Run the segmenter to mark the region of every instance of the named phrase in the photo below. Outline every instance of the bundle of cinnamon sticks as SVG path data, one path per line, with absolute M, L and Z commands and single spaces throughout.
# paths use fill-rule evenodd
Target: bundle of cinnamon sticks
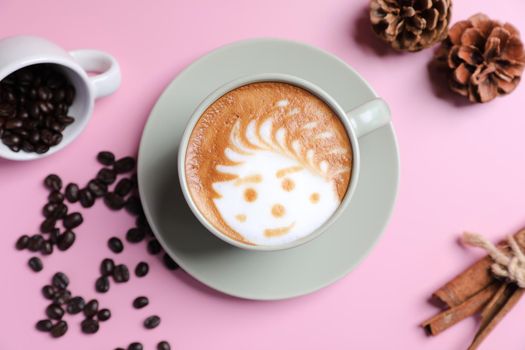
M 480 317 L 479 328 L 471 344 L 467 349 L 472 350 L 476 349 L 495 327 L 520 299 L 525 290 L 510 282 L 496 278 L 491 271 L 493 260 L 490 256 L 486 256 L 475 263 L 442 287 L 432 294 L 432 300 L 445 306 L 445 310 L 422 323 L 422 326 L 429 335 L 436 335 L 440 333 L 464 319 L 479 313 Z M 513 236 L 521 249 L 525 251 L 525 228 Z M 505 240 L 496 246 L 505 252 L 510 252 L 509 244 Z

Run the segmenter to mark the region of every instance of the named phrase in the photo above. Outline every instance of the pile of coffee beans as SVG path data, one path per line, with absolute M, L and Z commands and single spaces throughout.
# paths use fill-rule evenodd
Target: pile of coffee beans
M 50 174 L 44 180 L 44 185 L 49 192 L 46 203 L 42 209 L 44 218 L 40 225 L 40 232 L 32 235 L 22 235 L 16 240 L 15 249 L 26 250 L 45 256 L 52 254 L 55 250 L 66 251 L 75 244 L 76 234 L 73 230 L 78 228 L 84 221 L 81 212 L 70 212 L 70 206 L 76 203 L 85 209 L 91 208 L 100 198 L 110 210 L 124 210 L 136 217 L 135 224 L 124 235 L 126 241 L 131 244 L 146 242 L 145 246 L 148 253 L 152 255 L 159 255 L 167 269 L 174 270 L 179 267 L 162 248 L 159 242 L 154 238 L 151 228 L 146 220 L 138 193 L 136 173 L 134 173 L 136 162 L 133 157 L 124 157 L 118 160 L 110 151 L 102 151 L 97 156 L 97 160 L 102 166 L 94 178 L 90 180 L 82 187 L 75 183 L 68 183 L 64 188 L 62 179 L 57 174 Z M 80 325 L 81 331 L 86 334 L 98 333 L 100 322 L 110 320 L 111 312 L 108 308 L 99 310 L 98 300 L 94 299 L 87 301 L 82 296 L 73 296 L 68 288 L 69 278 L 61 272 L 57 272 L 53 277 L 51 285 L 47 285 L 42 288 L 42 295 L 53 302 L 46 308 L 47 319 L 37 321 L 36 328 L 41 331 L 48 332 L 54 337 L 62 337 L 68 330 L 68 323 L 62 319 L 65 313 L 73 315 L 83 312 L 84 318 Z M 110 278 L 115 283 L 124 283 L 130 280 L 130 270 L 126 264 L 117 264 L 112 258 L 107 257 L 99 264 L 99 275 L 95 281 L 95 292 L 106 293 L 110 290 Z M 112 254 L 121 254 L 125 248 L 121 238 L 114 236 L 108 240 L 107 245 Z M 138 261 L 134 270 L 136 277 L 142 278 L 148 274 L 150 267 L 145 261 Z M 155 314 L 143 320 L 143 326 L 147 329 L 157 328 L 162 319 Z M 33 271 L 38 272 L 43 270 L 43 264 L 40 257 L 34 256 L 29 259 L 28 264 Z M 142 296 L 133 301 L 133 308 L 141 308 L 149 305 L 149 299 Z M 167 341 L 158 342 L 157 349 L 169 350 L 170 346 Z M 143 349 L 142 344 L 137 342 L 129 345 L 127 349 Z
M 68 115 L 69 109 L 73 103 L 76 91 L 63 73 L 50 64 L 38 64 L 23 68 L 9 75 L 0 82 L 0 140 L 13 151 L 17 153 L 21 150 L 25 152 L 42 154 L 62 141 L 64 129 L 74 122 L 74 118 Z

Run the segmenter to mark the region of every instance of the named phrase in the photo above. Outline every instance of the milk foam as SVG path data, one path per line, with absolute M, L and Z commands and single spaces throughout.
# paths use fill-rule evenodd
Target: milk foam
M 314 163 L 314 150 L 306 150 L 307 162 L 301 162 L 297 155 L 301 150 L 298 144 L 290 150 L 286 146 L 286 132 L 284 128 L 274 130 L 271 118 L 267 118 L 257 130 L 255 122 L 250 122 L 246 129 L 246 138 L 251 145 L 247 145 L 241 136 L 238 122 L 233 126 L 230 138 L 231 147 L 226 148 L 224 152 L 227 158 L 237 163 L 233 165 L 217 165 L 217 171 L 238 176 L 235 180 L 212 183 L 213 189 L 221 196 L 213 200 L 216 207 L 226 224 L 251 242 L 260 245 L 280 245 L 306 236 L 321 226 L 336 210 L 340 203 L 335 184 L 327 174 L 330 170 L 327 162 Z M 247 196 L 248 192 L 253 196 Z

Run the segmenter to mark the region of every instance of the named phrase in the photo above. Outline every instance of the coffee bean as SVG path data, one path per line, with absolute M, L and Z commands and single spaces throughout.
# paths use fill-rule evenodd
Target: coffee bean
M 37 91 L 38 97 L 40 100 L 46 101 L 51 99 L 52 98 L 52 94 L 51 90 L 48 87 L 44 86 L 40 86 Z
M 170 270 L 175 270 L 179 268 L 179 265 L 166 253 L 164 253 L 163 258 L 164 266 Z
M 97 158 L 97 159 L 101 164 L 106 165 L 111 165 L 114 163 L 115 159 L 115 157 L 113 153 L 108 151 L 102 151 L 98 153 Z
M 130 344 L 129 345 L 127 349 L 128 350 L 143 350 L 143 345 L 141 343 L 137 342 L 134 342 Z
M 43 255 L 48 255 L 52 254 L 53 250 L 53 246 L 51 242 L 47 241 L 45 241 L 42 245 L 40 251 L 42 254 Z
M 110 286 L 108 277 L 106 276 L 101 276 L 96 280 L 95 285 L 95 290 L 99 293 L 106 293 L 109 289 Z
M 129 172 L 133 170 L 135 166 L 135 159 L 131 157 L 125 157 L 116 161 L 113 166 L 115 171 L 119 174 Z
M 21 138 L 18 136 L 14 134 L 10 134 L 4 133 L 3 137 L 2 138 L 2 142 L 6 145 L 10 147 L 13 147 L 19 145 L 21 141 Z
M 139 309 L 143 308 L 149 304 L 149 300 L 147 297 L 143 296 L 138 296 L 140 297 L 135 298 L 133 302 L 133 306 L 135 309 Z
M 68 207 L 63 203 L 57 203 L 55 209 L 51 215 L 50 218 L 55 220 L 62 219 L 68 214 Z
M 52 203 L 48 203 L 42 208 L 42 212 L 45 218 L 50 218 L 55 210 L 57 206 L 57 204 Z
M 64 198 L 64 195 L 59 191 L 52 191 L 48 196 L 48 201 L 51 203 L 59 203 L 63 202 Z
M 42 289 L 42 293 L 45 298 L 49 300 L 51 300 L 54 298 L 55 294 L 55 288 L 50 285 L 45 285 Z
M 33 252 L 36 252 L 40 250 L 44 241 L 44 240 L 43 236 L 39 234 L 35 234 L 29 238 L 28 245 L 28 249 Z
M 104 197 L 104 202 L 108 208 L 112 209 L 113 210 L 119 210 L 123 208 L 126 203 L 126 201 L 122 197 L 117 194 L 113 192 L 108 192 Z
M 155 239 L 151 239 L 148 243 L 147 246 L 147 250 L 151 255 L 155 255 L 161 252 L 162 248 L 159 242 Z
M 77 314 L 83 311 L 83 310 L 85 306 L 85 302 L 83 298 L 79 296 L 73 298 L 68 301 L 66 309 L 67 313 L 72 314 Z
M 130 276 L 128 268 L 125 264 L 122 264 L 115 266 L 113 273 L 113 278 L 116 283 L 123 283 L 129 281 Z
M 16 242 L 15 246 L 17 250 L 22 250 L 27 248 L 29 243 L 29 236 L 25 235 L 21 235 Z
M 40 226 L 40 231 L 43 233 L 49 233 L 55 228 L 56 222 L 57 221 L 52 218 L 48 218 L 43 221 Z
M 35 272 L 39 272 L 43 269 L 43 265 L 41 260 L 37 257 L 33 257 L 28 260 L 28 264 L 31 269 Z
M 77 212 L 75 212 L 66 216 L 63 220 L 63 226 L 67 229 L 72 229 L 82 224 L 83 220 L 83 218 L 81 214 Z
M 122 252 L 124 247 L 122 242 L 119 238 L 115 237 L 111 237 L 108 241 L 108 246 L 111 251 L 117 254 Z
M 153 329 L 157 327 L 160 324 L 161 320 L 159 316 L 155 315 L 149 317 L 144 320 L 143 324 L 146 329 Z
M 89 189 L 86 188 L 79 191 L 79 199 L 80 203 L 83 208 L 89 208 L 93 206 L 95 202 L 95 198 L 93 194 Z
M 48 241 L 54 245 L 58 244 L 60 234 L 60 230 L 57 228 L 56 228 L 49 234 L 49 238 Z
M 67 200 L 71 203 L 74 203 L 78 201 L 79 199 L 79 190 L 80 192 L 79 186 L 75 183 L 71 183 L 67 185 L 65 191 L 65 196 Z
M 133 183 L 130 179 L 124 178 L 120 180 L 119 181 L 115 187 L 114 192 L 120 196 L 123 197 L 127 196 L 132 190 L 134 187 Z
M 59 121 L 65 125 L 69 125 L 73 123 L 75 119 L 71 116 L 63 116 L 59 118 Z
M 87 187 L 92 194 L 97 198 L 104 196 L 104 195 L 107 191 L 107 186 L 97 180 L 92 180 L 88 183 Z
M 90 318 L 86 318 L 88 319 L 84 319 L 81 323 L 81 329 L 83 333 L 88 334 L 92 334 L 96 333 L 99 329 L 99 325 L 98 321 Z
M 97 319 L 100 321 L 106 321 L 111 318 L 111 313 L 109 309 L 101 309 L 97 314 Z
M 157 344 L 157 350 L 171 350 L 171 348 L 170 344 L 166 341 L 162 341 Z
M 67 332 L 68 328 L 67 322 L 62 320 L 57 323 L 51 328 L 51 333 L 52 337 L 57 338 L 62 336 Z
M 66 274 L 65 274 L 62 272 L 58 272 L 54 274 L 52 278 L 52 285 L 59 289 L 66 289 L 69 284 L 69 279 Z
M 142 230 L 138 228 L 131 228 L 133 229 L 129 229 L 126 234 L 126 240 L 131 243 L 137 243 L 142 241 L 145 237 L 145 232 Z
M 149 265 L 145 262 L 139 262 L 136 267 L 135 270 L 135 275 L 138 277 L 142 277 L 146 276 L 149 271 Z
M 53 325 L 52 321 L 48 319 L 43 319 L 45 320 L 41 320 L 36 323 L 36 329 L 43 332 L 48 332 L 52 329 Z
M 53 299 L 54 302 L 61 305 L 64 304 L 66 304 L 71 298 L 71 292 L 68 290 L 61 290 L 57 291 Z
M 58 175 L 54 174 L 50 174 L 44 179 L 44 183 L 45 187 L 51 190 L 59 191 L 62 187 L 62 181 L 60 177 Z
M 58 237 L 58 240 L 57 245 L 59 250 L 63 251 L 67 250 L 74 244 L 76 237 L 75 233 L 70 230 L 68 230 Z
M 49 146 L 43 143 L 38 143 L 35 147 L 35 151 L 37 154 L 41 154 L 45 153 L 49 150 Z
M 107 168 L 103 168 L 96 174 L 96 179 L 100 182 L 104 184 L 109 185 L 115 182 L 116 178 L 116 173 L 111 169 Z
M 100 272 L 102 276 L 108 276 L 112 275 L 113 270 L 115 265 L 113 260 L 108 258 L 105 258 L 101 263 L 100 268 Z
M 135 222 L 137 227 L 144 229 L 146 231 L 151 231 L 151 228 L 146 218 L 143 214 L 140 214 L 137 218 Z
M 85 316 L 89 318 L 90 318 L 96 315 L 97 314 L 99 305 L 98 301 L 99 300 L 93 299 L 86 304 L 83 310 Z
M 56 303 L 51 303 L 46 309 L 46 314 L 50 319 L 59 320 L 63 317 L 64 313 L 64 311 L 60 305 Z
M 139 197 L 137 196 L 132 196 L 127 199 L 125 206 L 125 208 L 130 214 L 134 215 L 138 215 L 143 213 L 143 210 L 141 202 Z
M 11 119 L 6 122 L 4 126 L 4 129 L 8 130 L 12 129 L 21 128 L 23 125 L 23 121 L 22 119 L 14 118 L 16 119 Z

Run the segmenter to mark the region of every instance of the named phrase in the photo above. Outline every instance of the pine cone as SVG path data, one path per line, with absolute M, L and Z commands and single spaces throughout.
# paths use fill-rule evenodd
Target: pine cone
M 515 27 L 508 23 L 502 25 L 500 22 L 491 20 L 484 14 L 477 14 L 464 21 L 460 21 L 449 29 L 448 36 L 437 51 L 434 58 L 436 64 L 447 69 L 449 76 L 449 85 L 451 90 L 468 97 L 471 102 L 487 102 L 499 95 L 507 94 L 513 91 L 518 84 L 525 65 L 525 55 L 519 32 Z
M 413 51 L 417 51 L 429 47 L 435 43 L 442 40 L 446 37 L 449 22 L 451 14 L 451 0 L 371 0 L 370 5 L 370 18 L 374 32 L 382 39 L 388 43 L 396 50 Z

